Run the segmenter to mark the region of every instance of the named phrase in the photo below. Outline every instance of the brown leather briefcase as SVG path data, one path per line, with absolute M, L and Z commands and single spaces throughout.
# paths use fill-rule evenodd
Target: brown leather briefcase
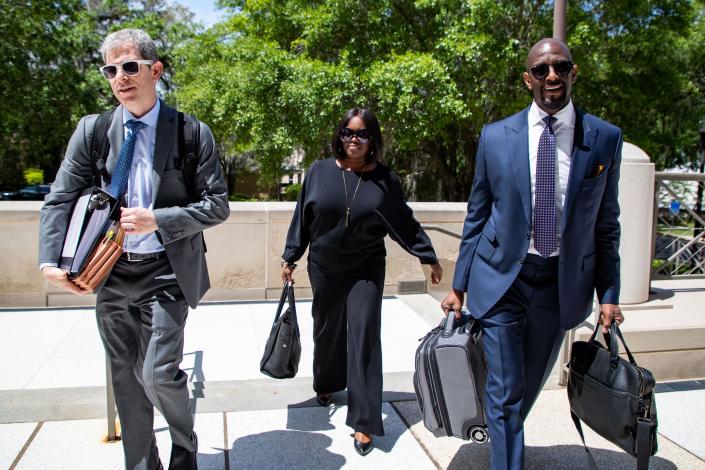
M 88 257 L 80 273 L 73 281 L 81 288 L 93 291 L 102 284 L 123 252 L 122 246 L 124 240 L 125 232 L 118 221 L 110 227 L 105 235 Z

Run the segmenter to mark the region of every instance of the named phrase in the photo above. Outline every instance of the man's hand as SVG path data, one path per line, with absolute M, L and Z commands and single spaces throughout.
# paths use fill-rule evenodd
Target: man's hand
M 86 290 L 81 288 L 68 278 L 68 273 L 57 267 L 44 267 L 41 272 L 45 279 L 52 284 L 62 289 L 76 294 L 83 295 L 90 294 L 91 290 Z
M 443 270 L 440 264 L 441 263 L 437 263 L 433 265 L 431 265 L 431 282 L 434 286 L 439 284 L 442 279 L 443 275 Z
M 145 234 L 155 232 L 158 228 L 153 212 L 151 210 L 143 208 L 123 208 L 121 210 L 121 217 L 120 219 L 121 225 L 128 235 Z
M 620 309 L 619 305 L 613 304 L 602 304 L 600 314 L 600 322 L 602 325 L 602 333 L 608 333 L 610 325 L 614 321 L 619 325 L 624 321 L 624 317 Z
M 445 315 L 452 309 L 455 313 L 455 318 L 460 319 L 461 315 L 461 311 L 463 304 L 464 296 L 464 292 L 454 289 L 453 288 L 446 297 L 441 303 L 441 307 Z

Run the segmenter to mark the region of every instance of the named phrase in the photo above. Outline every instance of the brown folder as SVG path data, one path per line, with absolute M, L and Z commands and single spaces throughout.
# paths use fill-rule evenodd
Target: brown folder
M 79 275 L 73 281 L 81 288 L 93 291 L 102 284 L 123 252 L 122 247 L 125 235 L 125 232 L 118 221 L 110 227 L 110 228 L 104 237 L 96 246 L 86 260 L 84 267 Z

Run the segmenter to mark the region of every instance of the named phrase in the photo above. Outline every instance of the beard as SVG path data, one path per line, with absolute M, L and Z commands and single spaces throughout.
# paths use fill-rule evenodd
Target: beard
M 559 96 L 551 97 L 545 95 L 541 96 L 541 100 L 540 101 L 544 109 L 548 109 L 554 111 L 558 111 L 567 105 L 569 101 L 569 97 L 567 93 L 565 93 Z

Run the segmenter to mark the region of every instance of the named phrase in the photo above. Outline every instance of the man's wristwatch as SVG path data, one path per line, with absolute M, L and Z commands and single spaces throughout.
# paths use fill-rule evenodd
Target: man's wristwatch
M 293 271 L 297 266 L 297 264 L 296 263 L 292 263 L 285 260 L 281 262 L 281 266 L 282 268 L 287 267 Z

